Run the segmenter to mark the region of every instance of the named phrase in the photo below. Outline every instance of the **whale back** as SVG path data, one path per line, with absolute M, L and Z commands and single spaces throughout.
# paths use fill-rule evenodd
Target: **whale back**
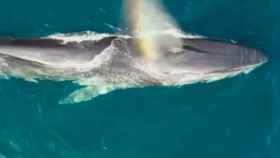
M 109 37 L 96 41 L 92 41 L 70 42 L 65 43 L 64 41 L 55 39 L 0 39 L 0 53 L 5 55 L 9 55 L 15 57 L 28 60 L 32 60 L 38 62 L 51 64 L 55 64 L 67 62 L 72 63 L 80 63 L 87 62 L 91 60 L 103 50 L 109 46 L 110 46 L 111 42 L 115 37 L 111 36 L 113 37 Z

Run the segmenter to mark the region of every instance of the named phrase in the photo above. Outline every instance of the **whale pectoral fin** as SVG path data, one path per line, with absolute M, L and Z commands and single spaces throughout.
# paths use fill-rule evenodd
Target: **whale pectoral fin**
M 97 96 L 95 95 L 93 87 L 84 87 L 86 88 L 81 88 L 73 92 L 65 98 L 64 98 L 58 102 L 60 103 L 58 104 L 72 104 L 88 101 Z
M 74 104 L 89 101 L 94 98 L 98 96 L 106 94 L 116 89 L 117 88 L 112 85 L 105 85 L 101 86 L 89 86 L 82 88 L 79 89 L 71 93 L 70 95 L 63 99 L 59 101 L 59 104 Z

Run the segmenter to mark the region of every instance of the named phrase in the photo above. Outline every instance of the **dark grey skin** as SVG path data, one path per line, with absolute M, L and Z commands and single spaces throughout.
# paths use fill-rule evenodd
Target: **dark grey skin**
M 237 75 L 243 73 L 247 73 L 266 62 L 267 58 L 261 52 L 254 49 L 243 47 L 235 43 L 212 40 L 201 38 L 182 38 L 183 44 L 183 48 L 172 49 L 164 48 L 157 59 L 152 61 L 146 61 L 139 50 L 135 43 L 136 39 L 130 37 L 126 38 L 119 36 L 110 36 L 97 41 L 88 40 L 76 42 L 65 42 L 61 40 L 53 39 L 0 39 L 0 71 L 3 77 L 19 77 L 30 81 L 45 80 L 47 79 L 60 81 L 71 80 L 85 87 L 74 92 L 67 98 L 59 103 L 76 103 L 89 100 L 95 97 L 112 91 L 116 89 L 122 89 L 136 87 L 142 87 L 155 85 L 172 86 L 179 86 L 199 82 L 209 82 Z

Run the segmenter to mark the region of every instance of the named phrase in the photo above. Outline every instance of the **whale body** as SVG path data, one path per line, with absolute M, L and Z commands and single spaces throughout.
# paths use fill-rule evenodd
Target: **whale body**
M 163 47 L 162 51 L 157 59 L 152 61 L 147 61 L 141 54 L 135 43 L 138 39 L 136 37 L 116 35 L 106 35 L 96 38 L 98 35 L 94 34 L 95 38 L 86 38 L 84 33 L 79 34 L 71 34 L 56 36 L 52 36 L 41 38 L 28 38 L 24 39 L 18 38 L 4 38 L 0 39 L 0 73 L 3 78 L 18 77 L 33 82 L 37 82 L 41 80 L 68 81 L 72 81 L 77 84 L 81 85 L 81 88 L 75 91 L 65 98 L 60 101 L 61 104 L 77 103 L 90 100 L 95 97 L 108 93 L 114 90 L 121 89 L 154 86 L 179 86 L 201 82 L 211 82 L 238 75 L 248 73 L 268 61 L 261 51 L 254 49 L 245 47 L 233 42 L 219 41 L 201 37 L 175 36 L 183 41 L 183 47 L 177 48 Z M 169 35 L 165 34 L 160 37 L 164 40 L 168 40 Z M 90 35 L 86 34 L 86 37 Z

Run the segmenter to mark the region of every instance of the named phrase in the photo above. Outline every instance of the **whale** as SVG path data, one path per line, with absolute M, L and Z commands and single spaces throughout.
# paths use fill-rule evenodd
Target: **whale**
M 184 42 L 182 46 L 167 47 L 162 46 L 160 54 L 155 60 L 147 60 L 141 53 L 137 45 L 138 37 L 126 35 L 117 35 L 90 33 L 78 33 L 58 34 L 56 35 L 38 38 L 0 38 L 0 74 L 2 79 L 16 78 L 20 78 L 30 82 L 34 82 L 39 84 L 41 80 L 50 80 L 60 82 L 71 81 L 81 87 L 59 101 L 60 104 L 73 104 L 88 101 L 98 96 L 103 95 L 116 90 L 131 88 L 139 88 L 155 86 L 174 86 L 179 87 L 190 84 L 199 83 L 207 83 L 233 77 L 242 74 L 246 74 L 267 62 L 268 58 L 261 51 L 251 48 L 243 46 L 236 42 L 223 40 L 212 39 L 205 37 L 185 36 L 177 36 L 170 34 L 161 34 L 160 39 L 168 41 L 169 37 L 178 38 Z

